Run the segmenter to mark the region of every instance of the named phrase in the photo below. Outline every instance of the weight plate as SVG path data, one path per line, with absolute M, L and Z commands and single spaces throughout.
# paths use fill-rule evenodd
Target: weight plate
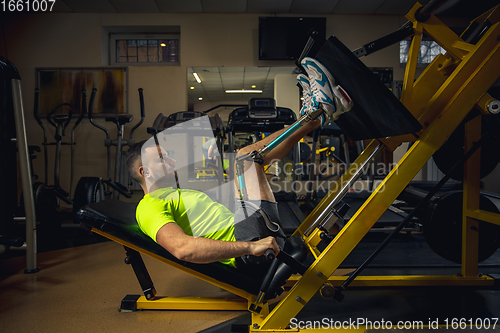
M 82 177 L 77 184 L 74 195 L 73 202 L 73 216 L 76 217 L 76 213 L 84 206 L 88 204 L 98 202 L 102 200 L 101 196 L 100 185 L 100 181 L 98 177 Z
M 59 213 L 60 212 L 58 203 L 57 198 L 53 190 L 49 188 L 44 184 L 40 182 L 35 182 L 32 186 L 34 197 L 36 220 L 40 223 L 39 228 L 42 229 L 49 229 L 56 228 L 60 227 L 61 223 Z M 21 209 L 24 215 L 24 195 L 21 191 L 20 202 Z
M 435 162 L 438 167 L 446 175 L 453 166 L 464 154 L 465 121 L 457 127 L 457 128 L 443 145 L 433 156 Z M 483 178 L 492 172 L 500 161 L 500 154 L 498 148 L 500 144 L 500 137 L 494 137 L 484 142 L 481 146 L 481 161 L 480 178 Z M 484 116 L 483 115 L 481 128 L 483 136 L 485 132 L 498 133 L 500 130 L 498 124 L 499 124 L 495 119 Z M 463 174 L 464 172 L 463 165 L 459 165 L 451 174 L 451 178 L 459 181 L 463 180 Z
M 435 199 L 431 204 L 428 210 L 429 212 L 423 226 L 423 230 L 426 241 L 433 251 L 442 257 L 457 263 L 461 263 L 462 241 L 462 223 L 463 191 L 457 191 L 448 193 Z M 500 246 L 500 226 L 485 222 L 479 220 L 479 252 L 478 256 L 479 262 L 483 261 L 490 257 Z M 498 213 L 500 212 L 494 203 L 484 195 L 480 195 L 480 209 L 491 212 Z

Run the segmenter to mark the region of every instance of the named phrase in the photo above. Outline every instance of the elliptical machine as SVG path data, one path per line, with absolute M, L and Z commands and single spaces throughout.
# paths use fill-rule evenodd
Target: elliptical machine
M 74 182 L 74 160 L 75 130 L 84 118 L 86 111 L 86 91 L 82 88 L 82 110 L 81 114 L 71 129 L 71 137 L 70 142 L 64 142 L 63 139 L 66 129 L 72 120 L 73 110 L 69 103 L 63 103 L 55 107 L 52 111 L 47 114 L 47 122 L 55 128 L 54 142 L 48 142 L 47 135 L 47 131 L 39 115 L 39 89 L 35 88 L 34 114 L 34 118 L 41 127 L 43 131 L 44 168 L 45 166 L 44 182 L 34 182 L 32 186 L 35 200 L 35 206 L 37 219 L 41 226 L 48 227 L 57 227 L 61 225 L 63 218 L 61 218 L 60 199 L 71 206 L 73 197 L 72 197 Z M 60 185 L 61 154 L 63 145 L 69 145 L 71 148 L 71 163 L 70 186 L 69 194 Z M 48 185 L 48 150 L 47 146 L 55 145 L 54 180 L 53 185 Z M 62 113 L 56 114 L 56 111 L 64 108 L 68 108 L 68 113 Z M 24 211 L 22 204 L 23 200 L 21 200 L 21 207 Z
M 123 147 L 134 145 L 133 133 L 143 122 L 145 117 L 143 91 L 140 87 L 139 91 L 141 114 L 141 119 L 131 130 L 128 139 L 124 139 L 124 125 L 133 121 L 133 115 L 127 114 L 121 114 L 105 117 L 105 121 L 114 123 L 117 127 L 117 135 L 116 139 L 111 139 L 109 132 L 106 128 L 94 122 L 93 115 L 93 105 L 97 89 L 94 88 L 90 97 L 88 115 L 90 123 L 104 132 L 106 137 L 104 144 L 107 149 L 107 178 L 97 177 L 82 177 L 79 181 L 76 188 L 73 203 L 73 211 L 74 217 L 80 208 L 87 204 L 100 201 L 112 197 L 118 200 L 120 193 L 130 199 L 133 193 L 126 187 L 120 183 L 122 164 Z M 111 178 L 111 149 L 112 145 L 116 147 L 114 179 Z

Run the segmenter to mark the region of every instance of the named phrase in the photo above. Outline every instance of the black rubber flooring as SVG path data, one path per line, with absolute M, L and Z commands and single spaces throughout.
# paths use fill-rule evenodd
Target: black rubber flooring
M 326 320 L 330 322 L 354 322 L 365 320 L 374 323 L 389 322 L 395 325 L 399 322 L 428 325 L 438 319 L 439 325 L 451 324 L 454 319 L 464 319 L 479 323 L 491 322 L 500 317 L 500 289 L 497 285 L 496 289 L 484 289 L 469 287 L 424 287 L 402 288 L 372 288 L 368 289 L 356 288 L 346 289 L 343 293 L 345 297 L 341 302 L 323 298 L 318 294 L 312 298 L 295 319 L 303 323 Z M 360 275 L 451 275 L 460 273 L 460 266 L 437 255 L 429 248 L 422 234 L 399 234 Z M 354 268 L 360 265 L 381 243 L 385 235 L 378 233 L 369 233 L 346 259 L 340 268 Z M 500 249 L 488 259 L 480 263 L 479 270 L 482 274 L 488 274 L 496 277 L 500 283 Z M 202 332 L 207 333 L 231 332 L 232 325 L 249 325 L 251 321 L 250 313 L 246 313 L 230 321 L 216 326 Z M 500 318 L 494 331 L 491 329 L 483 331 L 500 332 Z M 463 330 L 453 330 L 450 325 L 450 331 L 466 332 Z

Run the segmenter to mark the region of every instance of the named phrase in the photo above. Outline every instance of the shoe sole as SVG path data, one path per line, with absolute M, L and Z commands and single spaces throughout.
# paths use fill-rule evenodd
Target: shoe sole
M 335 106 L 331 105 L 328 103 L 319 102 L 325 105 L 328 109 L 333 108 L 338 112 L 332 112 L 332 121 L 338 118 L 342 114 L 347 112 L 351 110 L 353 106 L 352 100 L 345 90 L 339 85 L 332 85 L 332 81 L 335 81 L 329 70 L 323 65 L 315 59 L 311 58 L 304 58 L 306 59 L 317 65 L 317 66 L 322 72 L 326 77 L 330 86 L 334 99 L 337 99 L 338 101 Z M 326 110 L 327 112 L 332 110 Z M 302 65 L 306 65 L 305 63 Z
M 336 105 L 337 109 L 341 110 L 337 110 L 338 116 L 351 110 L 353 106 L 353 104 L 352 100 L 345 90 L 339 85 L 335 86 L 337 87 L 333 91 L 333 93 L 337 99 L 338 105 Z

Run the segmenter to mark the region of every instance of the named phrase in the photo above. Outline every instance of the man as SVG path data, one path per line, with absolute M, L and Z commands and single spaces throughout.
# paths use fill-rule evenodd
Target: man
M 216 140 L 215 138 L 211 138 L 204 143 L 202 147 L 202 152 L 204 156 L 207 161 L 215 162 L 218 156 L 218 151 L 217 147 Z
M 308 114 L 316 111 L 320 108 L 324 111 L 320 117 L 305 124 L 287 138 L 265 156 L 263 166 L 249 160 L 244 162 L 244 169 L 252 171 L 244 173 L 248 200 L 243 203 L 239 202 L 239 208 L 235 214 L 221 204 L 214 202 L 206 195 L 198 191 L 178 188 L 176 181 L 175 160 L 168 156 L 168 152 L 154 143 L 149 145 L 140 143 L 130 149 L 127 155 L 127 164 L 133 177 L 141 186 L 145 194 L 138 206 L 136 215 L 139 225 L 144 232 L 178 259 L 195 263 L 207 263 L 219 261 L 225 264 L 252 272 L 267 269 L 261 256 L 270 248 L 278 255 L 285 237 L 279 226 L 279 216 L 276 202 L 264 171 L 264 166 L 284 157 L 298 141 L 308 133 L 321 125 L 331 122 L 352 108 L 351 100 L 342 88 L 334 85 L 334 79 L 325 67 L 313 58 L 305 58 L 301 63 L 308 75 L 299 74 L 298 80 L 302 88 L 304 101 L 300 114 Z M 260 150 L 286 130 L 284 129 L 238 151 L 238 157 L 256 150 Z

